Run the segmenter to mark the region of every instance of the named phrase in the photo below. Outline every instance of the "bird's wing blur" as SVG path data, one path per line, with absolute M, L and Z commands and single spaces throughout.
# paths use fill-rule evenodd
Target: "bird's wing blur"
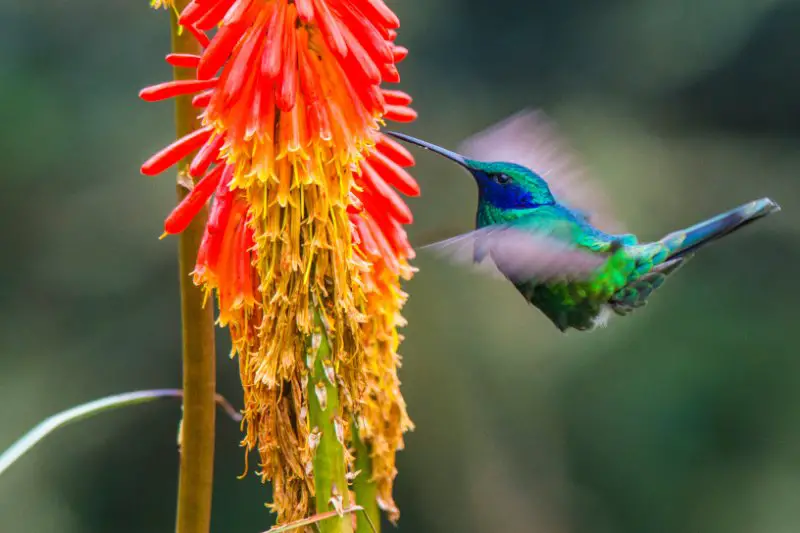
M 558 132 L 554 124 L 543 112 L 538 110 L 525 109 L 516 113 L 463 141 L 458 151 L 469 158 L 482 161 L 504 161 L 519 164 L 531 169 L 547 181 L 553 193 L 563 204 L 587 217 L 593 225 L 604 231 L 614 233 L 622 232 L 622 225 L 613 217 L 609 200 L 581 163 L 575 153 Z
M 566 242 L 546 234 L 504 225 L 492 225 L 422 247 L 431 250 L 455 263 L 470 265 L 485 274 L 500 274 L 515 283 L 533 280 L 544 282 L 558 279 L 571 280 L 587 279 L 608 259 L 606 255 L 579 249 Z

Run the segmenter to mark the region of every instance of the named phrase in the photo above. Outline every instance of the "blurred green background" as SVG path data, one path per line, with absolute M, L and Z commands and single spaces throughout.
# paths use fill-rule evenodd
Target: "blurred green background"
M 591 334 L 561 334 L 508 286 L 421 255 L 406 311 L 403 380 L 410 412 L 417 425 L 400 457 L 397 490 L 402 532 L 621 533 L 796 533 L 800 528 L 800 359 L 797 346 L 800 197 L 800 2 L 774 0 L 461 0 L 389 1 L 403 22 L 399 42 L 413 51 L 402 67 L 403 88 L 412 94 L 421 118 L 404 130 L 448 147 L 524 106 L 542 107 L 556 119 L 612 197 L 623 221 L 643 238 L 654 238 L 760 196 L 774 197 L 785 210 L 702 252 L 645 309 Z M 137 173 L 142 160 L 173 138 L 172 103 L 146 104 L 136 98 L 140 87 L 169 78 L 167 14 L 150 12 L 146 2 L 4 0 L 0 5 L 0 151 L 2 158 L 0 297 L 0 447 L 6 446 L 41 419 L 72 404 L 131 389 L 179 386 L 180 377 L 175 239 L 156 240 L 175 197 L 171 174 L 149 179 Z M 177 483 L 178 402 L 164 401 L 100 417 L 60 431 L 0 477 L 0 532 L 171 532 Z M 410 202 L 417 218 L 409 233 L 416 244 L 469 229 L 477 196 L 473 184 L 456 166 L 416 151 L 423 196 Z M 237 425 L 219 416 L 213 531 L 256 533 L 271 526 L 272 517 L 262 505 L 270 495 L 253 474 L 239 482 L 243 466 Z M 219 332 L 219 389 L 238 404 L 237 363 L 227 361 L 228 339 Z

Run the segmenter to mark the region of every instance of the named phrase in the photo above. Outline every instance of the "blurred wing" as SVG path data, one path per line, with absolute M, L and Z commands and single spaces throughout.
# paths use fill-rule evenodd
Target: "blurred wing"
M 486 227 L 439 242 L 421 248 L 431 250 L 455 263 L 469 265 L 484 273 L 493 274 L 501 274 L 516 283 L 534 280 L 545 282 L 559 279 L 570 280 L 586 279 L 599 267 L 605 263 L 607 255 L 579 249 L 565 242 L 548 235 L 503 225 L 495 225 Z
M 558 133 L 556 127 L 542 111 L 525 109 L 466 139 L 459 148 L 459 152 L 469 158 L 484 161 L 504 161 L 516 163 L 530 168 L 547 181 L 553 193 L 562 203 L 583 214 L 600 229 L 612 233 L 621 232 L 623 228 L 613 217 L 608 199 L 580 162 L 574 152 Z

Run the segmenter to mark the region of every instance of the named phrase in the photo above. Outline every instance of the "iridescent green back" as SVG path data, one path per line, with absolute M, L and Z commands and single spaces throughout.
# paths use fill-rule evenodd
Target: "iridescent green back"
M 647 298 L 683 260 L 664 264 L 670 250 L 662 243 L 638 244 L 635 236 L 607 234 L 595 228 L 581 216 L 562 206 L 555 204 L 521 211 L 500 210 L 489 206 L 480 206 L 477 217 L 477 227 L 499 224 L 512 224 L 516 228 L 552 235 L 572 243 L 578 248 L 609 256 L 607 262 L 590 279 L 583 281 L 540 282 L 535 279 L 514 284 L 524 298 L 543 312 L 562 331 L 571 328 L 587 330 L 602 324 L 610 313 L 627 314 L 646 303 Z M 665 265 L 670 268 L 659 268 Z

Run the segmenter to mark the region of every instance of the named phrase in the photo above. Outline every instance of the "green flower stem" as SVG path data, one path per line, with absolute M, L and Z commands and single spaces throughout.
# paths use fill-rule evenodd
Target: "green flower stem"
M 180 467 L 176 524 L 176 533 L 209 533 L 210 527 L 214 453 L 215 419 L 214 399 L 216 386 L 213 305 L 204 305 L 204 292 L 193 284 L 191 277 L 208 214 L 205 207 L 179 237 L 179 264 L 183 349 L 183 385 L 184 393 Z M 176 0 L 175 9 L 170 10 L 172 53 L 200 54 L 200 46 L 190 33 L 178 27 L 178 14 L 188 4 L 188 0 Z M 179 138 L 199 127 L 196 110 L 191 106 L 191 96 L 178 96 L 175 105 L 176 134 Z M 177 192 L 179 202 L 190 192 L 184 183 L 191 156 L 179 162 Z M 195 75 L 192 69 L 174 68 L 174 79 L 193 79 Z
M 355 464 L 356 471 L 360 471 L 353 482 L 353 490 L 355 494 L 356 504 L 364 508 L 363 512 L 357 514 L 357 533 L 373 532 L 380 533 L 380 511 L 377 504 L 377 486 L 372 480 L 372 463 L 368 445 L 361 440 L 357 428 L 353 424 L 352 431 L 356 457 Z
M 340 514 L 318 523 L 320 533 L 353 533 L 351 516 L 341 512 L 350 507 L 349 491 L 346 476 L 346 468 L 344 456 L 343 436 L 344 430 L 338 389 L 333 369 L 330 363 L 331 349 L 323 322 L 317 309 L 314 310 L 316 332 L 311 337 L 308 352 L 308 365 L 310 372 L 308 385 L 309 417 L 312 439 L 318 440 L 313 458 L 313 474 L 315 482 L 315 497 L 316 513 L 321 514 L 336 510 Z

